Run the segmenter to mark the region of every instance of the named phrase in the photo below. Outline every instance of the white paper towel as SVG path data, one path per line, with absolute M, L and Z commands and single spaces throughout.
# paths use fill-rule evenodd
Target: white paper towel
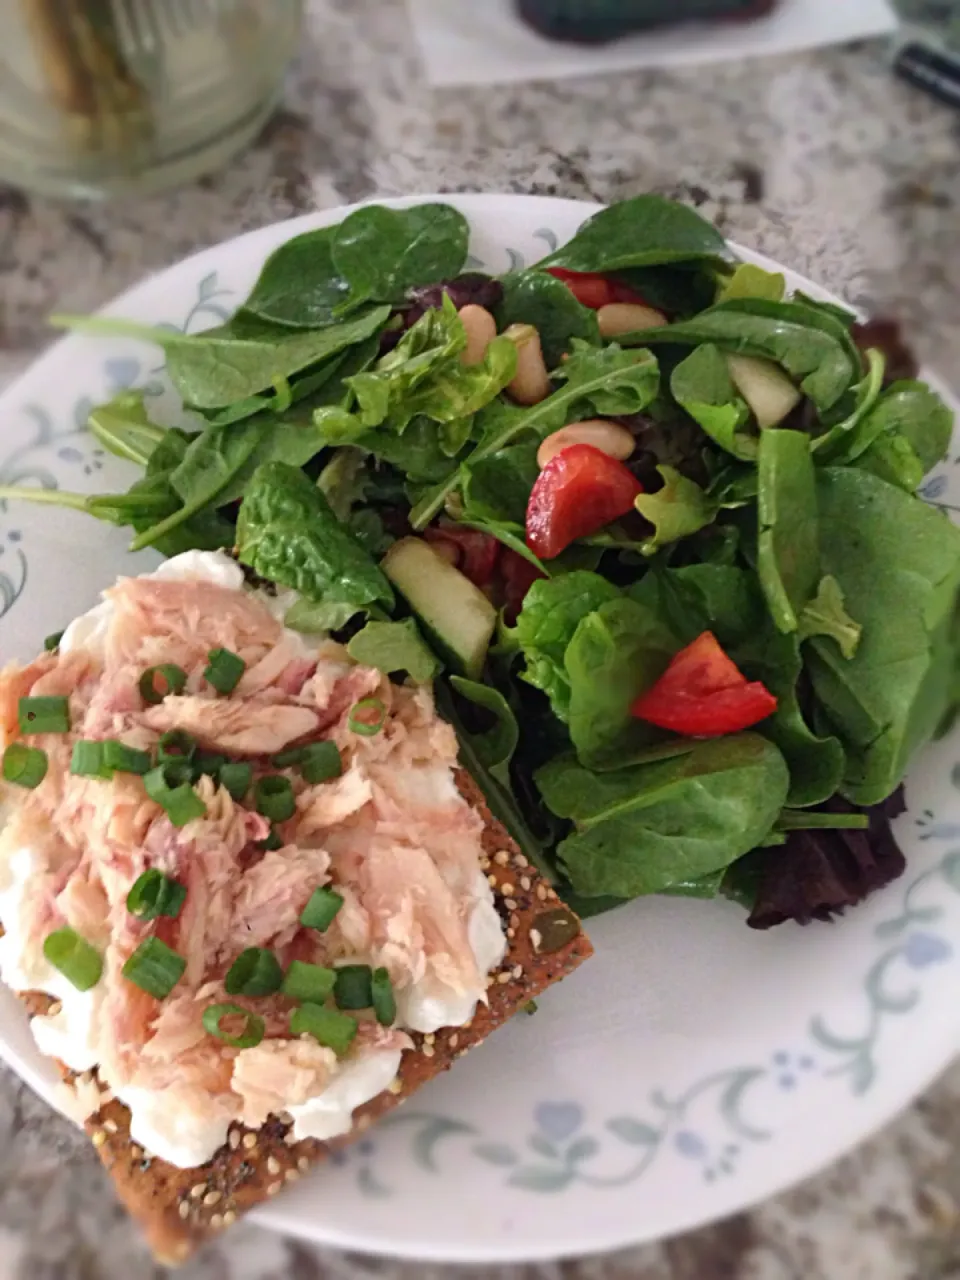
M 513 0 L 407 0 L 430 83 L 436 86 L 517 82 L 740 58 L 754 55 L 784 53 L 891 32 L 896 26 L 896 16 L 887 0 L 783 0 L 770 15 L 753 21 L 687 24 L 630 37 L 602 47 L 583 47 L 549 41 L 537 35 L 516 17 Z

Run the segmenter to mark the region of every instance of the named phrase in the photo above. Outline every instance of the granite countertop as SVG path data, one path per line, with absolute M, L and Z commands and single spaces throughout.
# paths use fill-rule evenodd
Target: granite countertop
M 504 89 L 433 92 L 423 85 L 400 0 L 313 0 L 299 66 L 291 74 L 282 107 L 255 147 L 223 173 L 161 198 L 102 207 L 55 205 L 0 187 L 0 382 L 8 380 L 49 341 L 43 318 L 52 310 L 85 311 L 185 253 L 279 218 L 372 195 L 466 189 L 534 192 L 604 200 L 654 188 L 695 203 L 733 237 L 816 277 L 864 307 L 901 317 L 924 360 L 960 386 L 960 143 L 956 114 L 892 79 L 879 44 L 761 61 Z M 538 1267 L 456 1270 L 324 1253 L 243 1226 L 180 1273 L 185 1280 L 351 1280 L 381 1276 L 394 1280 L 672 1280 L 960 1280 L 960 1066 L 884 1133 L 837 1167 L 761 1208 L 687 1237 L 608 1258 Z M 117 1205 L 88 1143 L 0 1067 L 0 1280 L 144 1280 L 158 1276 Z

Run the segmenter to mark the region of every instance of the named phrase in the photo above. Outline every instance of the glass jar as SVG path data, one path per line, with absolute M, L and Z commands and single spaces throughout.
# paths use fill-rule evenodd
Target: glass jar
M 188 180 L 219 166 L 254 137 L 275 104 L 286 65 L 296 47 L 302 19 L 302 0 L 0 0 L 0 180 L 47 194 L 88 197 L 149 191 Z

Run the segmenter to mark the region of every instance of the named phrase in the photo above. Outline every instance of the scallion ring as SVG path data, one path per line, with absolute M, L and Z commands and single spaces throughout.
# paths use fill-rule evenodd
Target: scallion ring
M 142 698 L 148 705 L 159 705 L 168 694 L 179 694 L 187 684 L 187 673 L 179 666 L 172 664 L 161 664 L 145 670 L 139 679 L 138 686 Z
M 21 733 L 28 734 L 50 733 L 57 734 L 70 732 L 69 699 L 64 696 L 26 696 L 20 698 L 18 704 L 18 720 Z
M 241 801 L 251 786 L 253 774 L 252 766 L 245 762 L 226 762 L 219 771 L 219 785 L 227 790 L 235 801 Z
M 3 753 L 2 775 L 4 780 L 27 789 L 34 789 L 44 780 L 48 766 L 48 758 L 43 750 L 20 743 L 13 743 Z
M 247 948 L 234 962 L 225 978 L 225 989 L 230 996 L 242 995 L 250 997 L 268 996 L 279 991 L 283 983 L 283 971 L 274 953 L 270 950 L 259 948 Z
M 169 762 L 153 769 L 144 776 L 144 784 L 149 796 L 163 808 L 171 824 L 179 828 L 193 820 L 204 816 L 207 811 L 205 803 L 188 782 L 171 782 L 180 775 L 179 771 L 185 766 L 177 762 Z
M 294 960 L 290 964 L 283 981 L 282 992 L 291 999 L 318 1004 L 323 1004 L 333 992 L 337 974 L 333 969 L 305 962 Z
M 255 1047 L 263 1040 L 265 1032 L 265 1021 L 259 1016 L 231 1003 L 223 1003 L 209 1006 L 202 1015 L 202 1024 L 207 1032 L 229 1046 L 242 1049 Z M 232 1035 L 222 1029 L 221 1022 L 228 1017 L 245 1018 L 243 1031 L 236 1035 Z
M 48 652 L 55 652 L 59 649 L 60 643 L 64 634 L 64 630 L 56 633 L 52 633 L 45 638 L 44 643 L 44 649 Z
M 117 740 L 108 740 L 102 744 L 102 764 L 104 769 L 113 773 L 118 772 L 144 776 L 152 767 L 152 760 L 149 752 L 129 746 Z
M 315 929 L 320 932 L 325 932 L 330 926 L 345 902 L 343 897 L 326 887 L 320 887 L 315 890 L 301 913 L 300 922 L 304 927 Z
M 105 743 L 99 741 L 79 740 L 74 743 L 70 765 L 70 773 L 75 776 L 94 777 L 104 779 L 109 779 L 113 776 L 112 771 L 105 763 Z
M 167 876 L 156 868 L 151 868 L 140 875 L 129 892 L 126 903 L 128 912 L 142 920 L 152 920 L 162 915 L 174 919 L 178 917 L 185 901 L 187 893 L 186 887 L 176 880 Z
M 352 732 L 362 736 L 373 736 L 380 732 L 384 725 L 387 715 L 387 708 L 381 698 L 369 697 L 360 700 L 352 707 L 348 719 L 348 726 Z
M 382 1025 L 389 1026 L 395 1022 L 397 1014 L 397 1007 L 390 977 L 386 968 L 380 967 L 373 971 L 371 983 L 372 1006 L 378 1022 Z
M 254 786 L 253 796 L 255 809 L 272 822 L 283 822 L 292 817 L 296 811 L 296 801 L 290 780 L 282 775 L 268 775 L 259 779 Z
M 246 666 L 244 660 L 230 650 L 219 648 L 210 651 L 208 655 L 209 664 L 204 671 L 204 678 L 222 695 L 229 695 L 236 688 L 244 673 Z
M 124 977 L 138 987 L 159 1000 L 165 999 L 181 979 L 186 968 L 186 960 L 156 937 L 150 937 L 141 943 L 124 964 L 122 971 Z
M 82 992 L 92 989 L 101 979 L 103 968 L 103 961 L 98 951 L 70 927 L 63 927 L 49 934 L 43 942 L 43 953 L 48 962 L 68 979 L 75 988 Z
M 292 1012 L 290 1020 L 290 1031 L 292 1036 L 297 1037 L 307 1033 L 324 1047 L 331 1048 L 339 1057 L 346 1053 L 357 1033 L 358 1024 L 356 1019 L 332 1009 L 310 1003 L 305 1003 Z
M 372 1007 L 372 971 L 370 965 L 350 964 L 337 968 L 334 992 L 335 1001 L 339 1009 L 348 1010 L 360 1010 Z
M 177 762 L 188 762 L 193 760 L 197 749 L 196 740 L 188 733 L 182 730 L 173 730 L 160 735 L 157 746 L 157 755 L 158 763 Z

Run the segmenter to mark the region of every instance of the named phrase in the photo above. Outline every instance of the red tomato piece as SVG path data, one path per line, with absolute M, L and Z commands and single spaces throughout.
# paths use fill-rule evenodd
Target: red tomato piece
M 581 304 L 595 311 L 616 300 L 615 293 L 615 286 L 603 276 L 599 274 L 574 272 L 561 268 L 547 268 L 548 272 L 567 286 Z
M 509 548 L 504 548 L 501 555 L 500 567 L 503 583 L 503 599 L 506 620 L 508 624 L 513 625 L 523 605 L 526 595 L 534 581 L 545 576 L 538 568 L 525 558 Z
M 491 535 L 459 525 L 445 523 L 424 529 L 424 537 L 427 542 L 451 544 L 457 551 L 457 566 L 471 582 L 482 589 L 489 585 L 496 569 L 501 544 Z
M 711 632 L 705 632 L 675 656 L 660 679 L 634 702 L 631 711 L 635 717 L 662 728 L 690 737 L 716 737 L 746 729 L 773 714 L 777 707 L 777 700 L 761 682 L 749 682 L 722 649 Z
M 614 281 L 609 282 L 613 293 L 613 301 L 617 303 L 622 303 L 634 305 L 650 306 L 646 299 L 640 294 L 625 284 Z
M 644 489 L 624 464 L 591 445 L 574 444 L 558 453 L 541 471 L 531 493 L 526 516 L 526 543 L 540 559 L 552 559 L 578 538 L 594 533 L 631 510 L 635 499 Z

